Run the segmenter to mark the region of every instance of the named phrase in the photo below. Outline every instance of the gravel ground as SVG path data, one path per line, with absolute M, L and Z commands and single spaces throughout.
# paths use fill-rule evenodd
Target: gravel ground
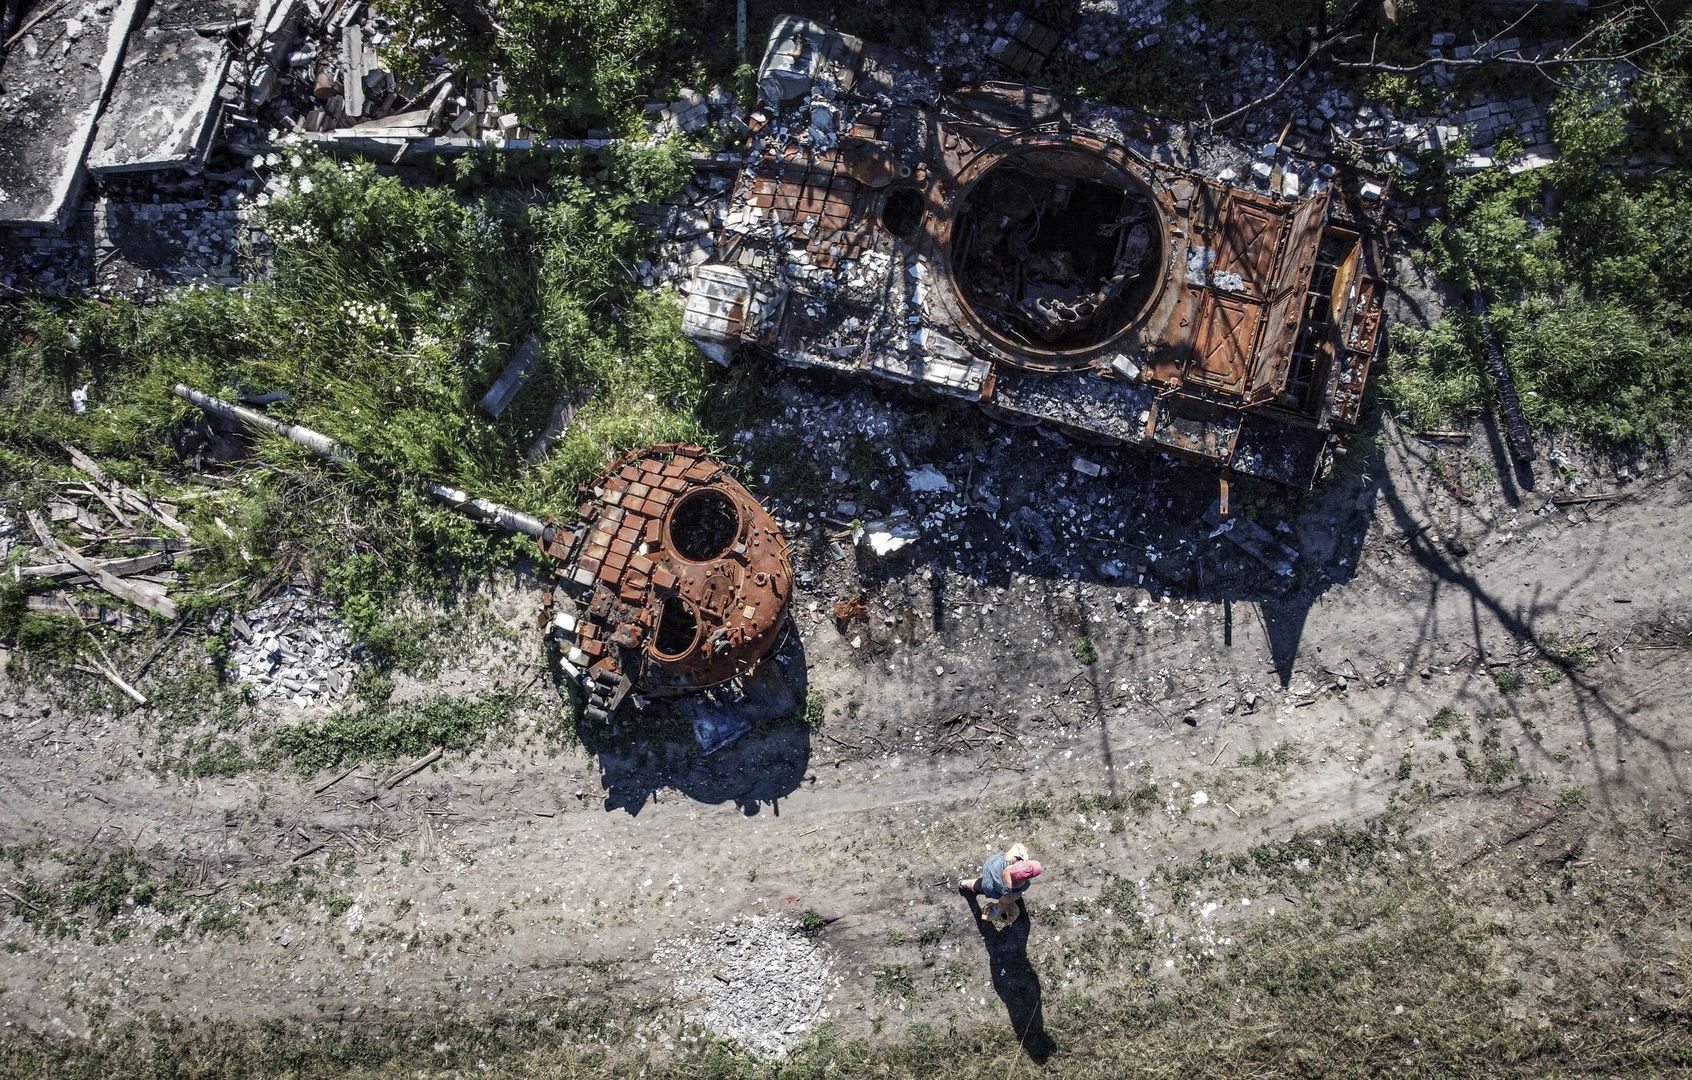
M 662 970 L 674 973 L 674 993 L 687 1005 L 687 1019 L 756 1053 L 769 1056 L 782 1056 L 823 1016 L 831 978 L 828 962 L 820 948 L 794 921 L 778 916 L 759 916 L 712 931 L 663 942 L 654 951 L 651 962 Z

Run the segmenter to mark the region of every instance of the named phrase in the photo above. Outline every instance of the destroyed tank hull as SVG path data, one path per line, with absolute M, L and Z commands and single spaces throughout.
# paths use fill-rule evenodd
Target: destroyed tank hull
M 760 69 L 760 97 L 745 163 L 720 224 L 713 259 L 696 268 L 689 283 L 683 330 L 707 355 L 727 364 L 740 349 L 763 350 L 787 364 L 887 382 L 976 403 L 1006 422 L 1056 424 L 1089 440 L 1135 447 L 1214 466 L 1223 472 L 1308 488 L 1325 477 L 1341 436 L 1360 421 L 1364 388 L 1381 339 L 1386 188 L 1363 174 L 1303 159 L 1259 167 L 1265 190 L 1253 190 L 1177 166 L 1167 128 L 1139 114 L 1009 82 L 948 89 L 931 66 L 797 17 L 778 18 Z
M 794 581 L 787 542 L 775 520 L 721 462 L 693 444 L 663 444 L 628 452 L 580 491 L 575 524 L 561 525 L 428 480 L 417 485 L 437 501 L 486 525 L 535 538 L 552 576 L 540 621 L 559 646 L 561 666 L 584 691 L 588 719 L 606 722 L 630 695 L 673 699 L 749 678 L 780 643 L 787 626 Z M 278 434 L 340 465 L 354 459 L 349 449 L 325 435 L 178 384 L 176 395 L 231 425 Z

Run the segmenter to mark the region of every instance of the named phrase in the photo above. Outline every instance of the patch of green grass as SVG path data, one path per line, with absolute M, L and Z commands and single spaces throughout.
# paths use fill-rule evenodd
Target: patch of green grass
M 1377 387 L 1415 430 L 1436 430 L 1465 425 L 1486 406 L 1486 392 L 1469 337 L 1472 331 L 1460 317 L 1450 316 L 1426 330 L 1397 326 L 1388 328 L 1389 348 L 1377 376 Z
M 1500 692 L 1508 696 L 1513 695 L 1521 691 L 1526 683 L 1518 670 L 1514 665 L 1498 664 L 1489 667 L 1489 673 Z
M 801 709 L 800 720 L 806 728 L 815 732 L 821 728 L 826 718 L 826 701 L 820 693 L 813 691 L 807 694 Z
M 804 932 L 810 934 L 817 934 L 828 925 L 829 920 L 813 909 L 807 908 L 800 913 L 798 919 L 799 927 Z
M 1126 808 L 1141 816 L 1145 816 L 1158 808 L 1162 801 L 1161 791 L 1154 785 L 1145 783 L 1138 786 L 1125 797 Z
M 1465 721 L 1463 715 L 1454 708 L 1449 706 L 1442 706 L 1428 722 L 1428 732 L 1431 738 L 1442 738 L 1449 732 L 1462 726 Z
M 1383 819 L 1359 829 L 1328 829 L 1296 834 L 1289 839 L 1266 842 L 1225 860 L 1200 855 L 1185 872 L 1169 870 L 1169 879 L 1195 882 L 1222 866 L 1235 876 L 1248 874 L 1265 880 L 1272 888 L 1307 887 L 1326 881 L 1346 878 L 1380 865 L 1383 857 L 1415 850 L 1403 840 L 1403 825 Z
M 1235 763 L 1241 767 L 1285 767 L 1293 761 L 1296 753 L 1296 745 L 1283 739 L 1270 748 L 1257 750 L 1253 755 L 1239 757 Z
M 20 875 L 3 901 L 27 924 L 47 937 L 79 938 L 88 930 L 99 936 L 115 919 L 138 908 L 156 906 L 166 911 L 175 909 L 183 882 L 180 874 L 159 875 L 147 854 L 129 847 L 106 852 L 74 852 L 41 848 L 9 849 L 15 867 Z
M 903 965 L 893 965 L 876 970 L 873 975 L 876 992 L 881 996 L 903 1000 L 907 1000 L 914 996 L 915 988 L 913 977 Z
M 1027 826 L 1050 818 L 1057 811 L 1056 803 L 1052 798 L 1043 797 L 1023 801 L 1012 806 L 1005 808 L 1004 813 L 1008 819 L 1020 825 Z
M 1563 809 L 1575 809 L 1584 808 L 1589 805 L 1590 799 L 1587 793 L 1579 788 L 1567 788 L 1560 792 L 1555 801 L 1554 805 Z
M 1097 662 L 1099 655 L 1093 639 L 1089 636 L 1083 636 L 1071 646 L 1071 652 L 1077 662 L 1085 666 L 1089 666 Z
M 1602 79 L 1573 80 L 1552 107 L 1553 133 L 1560 157 L 1554 166 L 1510 176 L 1503 168 L 1462 176 L 1431 166 L 1411 185 L 1419 202 L 1443 207 L 1444 217 L 1427 230 L 1429 262 L 1439 276 L 1465 290 L 1477 282 L 1490 297 L 1490 318 L 1531 423 L 1617 443 L 1656 445 L 1680 430 L 1692 412 L 1692 346 L 1685 332 L 1692 301 L 1692 220 L 1686 134 L 1692 94 L 1683 76 L 1685 45 L 1647 51 L 1626 93 Z M 1480 327 L 1474 316 L 1453 315 L 1427 331 L 1393 331 L 1391 353 L 1380 382 L 1383 398 L 1419 427 L 1443 427 L 1468 420 L 1488 403 Z M 1611 39 L 1643 46 L 1662 32 L 1643 14 L 1606 29 Z M 1666 152 L 1670 166 L 1637 167 Z
M 190 748 L 178 767 L 182 774 L 193 778 L 232 777 L 252 769 L 263 768 L 274 763 L 274 754 L 266 751 L 252 753 L 239 742 L 225 737 L 211 736 L 198 745 Z
M 61 615 L 32 612 L 27 609 L 28 589 L 21 581 L 14 579 L 7 568 L 0 567 L 0 640 L 8 643 L 20 653 L 34 660 L 61 663 L 73 662 L 88 645 L 80 620 L 68 614 Z
M 1597 654 L 1596 645 L 1590 641 L 1570 642 L 1554 631 L 1546 631 L 1539 635 L 1537 643 L 1541 653 L 1547 660 L 1561 668 L 1579 671 L 1595 662 Z
M 1519 767 L 1519 751 L 1512 746 L 1507 753 L 1503 747 L 1502 730 L 1496 723 L 1484 726 L 1478 748 L 1478 757 L 1466 747 L 1460 747 L 1456 754 L 1468 779 L 1480 783 L 1485 790 L 1494 790 L 1515 775 Z
M 405 756 L 420 756 L 437 747 L 449 751 L 464 751 L 483 746 L 495 734 L 513 729 L 515 701 L 508 693 L 496 692 L 470 698 L 436 697 L 423 702 L 402 705 L 358 706 L 338 711 L 324 720 L 283 726 L 274 733 L 273 746 L 304 774 L 358 761 L 390 761 Z
M 635 286 L 625 269 L 638 262 L 650 237 L 635 216 L 638 204 L 674 194 L 691 176 L 679 147 L 549 161 L 542 188 L 523 201 L 485 190 L 458 194 L 448 185 L 412 186 L 369 166 L 290 152 L 289 193 L 268 204 L 264 224 L 277 246 L 269 279 L 238 291 L 183 289 L 152 303 L 91 301 L 0 305 L 0 355 L 8 380 L 0 404 L 0 440 L 24 465 L 15 475 L 49 475 L 65 469 L 60 442 L 79 446 L 125 483 L 165 496 L 186 473 L 172 438 L 199 415 L 170 392 L 178 380 L 216 392 L 234 384 L 288 393 L 269 413 L 322 431 L 349 447 L 358 464 L 334 468 L 279 437 L 254 439 L 254 457 L 228 484 L 182 507 L 197 548 L 191 588 L 208 606 L 222 602 L 214 588 L 305 572 L 337 599 L 348 622 L 384 664 L 426 670 L 432 658 L 415 618 L 395 620 L 395 608 L 415 594 L 448 603 L 470 582 L 529 549 L 432 503 L 407 478 L 433 478 L 544 516 L 569 514 L 576 489 L 616 452 L 644 443 L 705 437 L 696 413 L 714 376 L 713 366 L 680 335 L 678 305 Z M 533 334 L 543 342 L 524 392 L 496 422 L 473 407 L 510 355 Z M 535 468 L 524 467 L 524 452 L 560 397 L 593 392 L 561 443 Z M 35 649 L 64 649 L 63 628 L 24 618 L 15 588 L 0 593 L 0 632 Z M 63 407 L 68 388 L 90 383 L 91 408 L 76 416 Z
M 226 902 L 213 900 L 199 915 L 194 921 L 194 928 L 200 935 L 227 934 L 240 934 L 243 928 L 241 913 L 232 905 Z

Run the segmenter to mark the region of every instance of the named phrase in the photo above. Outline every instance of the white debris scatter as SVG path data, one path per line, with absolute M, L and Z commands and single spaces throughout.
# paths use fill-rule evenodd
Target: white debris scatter
M 950 492 L 954 490 L 952 483 L 934 465 L 926 464 L 917 469 L 908 472 L 907 477 L 910 490 L 919 493 Z
M 286 698 L 301 706 L 338 697 L 348 689 L 359 659 L 349 633 L 334 615 L 330 601 L 292 586 L 269 598 L 238 621 L 231 661 L 241 679 L 253 683 L 262 696 Z
M 673 975 L 676 997 L 691 1005 L 687 1019 L 752 1051 L 767 1056 L 782 1056 L 821 1018 L 830 972 L 823 952 L 795 921 L 777 916 L 759 916 L 703 934 L 662 942 L 653 953 L 652 962 Z
M 1209 797 L 1206 792 L 1200 791 L 1194 793 L 1191 797 L 1191 803 L 1194 808 L 1206 805 L 1209 801 Z
M 878 556 L 883 556 L 902 548 L 918 538 L 918 532 L 908 524 L 880 521 L 868 523 L 855 529 L 853 533 L 854 542 L 862 545 L 866 545 Z

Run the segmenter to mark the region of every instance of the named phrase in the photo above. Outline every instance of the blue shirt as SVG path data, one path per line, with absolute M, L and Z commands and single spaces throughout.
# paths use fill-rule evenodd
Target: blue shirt
M 980 883 L 983 895 L 995 899 L 1022 894 L 1027 890 L 1028 882 L 1014 886 L 1010 879 L 1009 862 L 1001 851 L 991 856 L 985 863 Z

